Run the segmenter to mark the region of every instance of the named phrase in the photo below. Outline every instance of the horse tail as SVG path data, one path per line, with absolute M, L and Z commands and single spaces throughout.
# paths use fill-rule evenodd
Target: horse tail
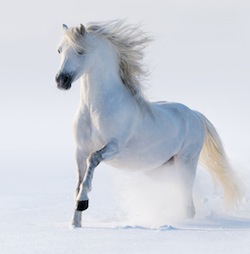
M 208 169 L 210 173 L 216 181 L 220 183 L 223 189 L 225 202 L 227 206 L 237 204 L 241 201 L 242 191 L 240 187 L 240 182 L 234 173 L 230 164 L 228 160 L 221 140 L 215 128 L 209 120 L 202 114 L 197 112 L 199 117 L 203 123 L 204 127 L 204 142 L 203 147 L 201 151 L 200 158 L 201 163 Z

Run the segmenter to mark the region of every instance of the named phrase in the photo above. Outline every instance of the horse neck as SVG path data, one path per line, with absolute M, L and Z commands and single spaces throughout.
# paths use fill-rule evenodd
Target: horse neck
M 96 59 L 94 59 L 94 65 L 90 68 L 89 72 L 84 75 L 82 79 L 81 91 L 82 95 L 81 98 L 84 103 L 92 104 L 97 104 L 101 101 L 105 101 L 105 99 L 110 100 L 110 98 L 114 97 L 116 98 L 122 96 L 130 96 L 127 90 L 123 84 L 119 72 L 119 67 L 118 58 L 115 52 L 110 48 L 106 48 L 102 47 L 101 50 L 96 51 Z

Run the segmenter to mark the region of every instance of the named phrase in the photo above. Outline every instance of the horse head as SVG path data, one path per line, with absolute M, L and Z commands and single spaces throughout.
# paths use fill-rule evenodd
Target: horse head
M 87 61 L 86 60 L 85 43 L 84 43 L 86 35 L 86 31 L 85 27 L 81 23 L 80 27 L 70 28 L 63 24 L 64 35 L 59 46 L 58 51 L 61 57 L 61 61 L 60 68 L 55 78 L 57 85 L 59 89 L 67 90 L 71 88 L 71 84 L 76 80 L 84 73 L 86 69 L 86 65 L 83 63 Z

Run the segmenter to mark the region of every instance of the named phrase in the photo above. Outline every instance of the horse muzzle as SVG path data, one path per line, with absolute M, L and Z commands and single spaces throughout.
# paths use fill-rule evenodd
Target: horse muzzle
M 57 74 L 55 78 L 57 85 L 58 88 L 62 90 L 69 90 L 71 88 L 72 80 L 73 79 L 71 75 L 62 73 L 61 74 Z

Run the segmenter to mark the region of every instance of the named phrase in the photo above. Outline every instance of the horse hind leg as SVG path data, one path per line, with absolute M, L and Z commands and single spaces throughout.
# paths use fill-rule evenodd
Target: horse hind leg
M 193 188 L 196 172 L 199 157 L 199 153 L 198 155 L 194 157 L 179 155 L 175 156 L 175 164 L 178 175 L 179 178 L 181 183 L 184 197 L 185 212 L 185 216 L 188 218 L 193 218 L 195 215 L 195 208 L 193 198 Z

